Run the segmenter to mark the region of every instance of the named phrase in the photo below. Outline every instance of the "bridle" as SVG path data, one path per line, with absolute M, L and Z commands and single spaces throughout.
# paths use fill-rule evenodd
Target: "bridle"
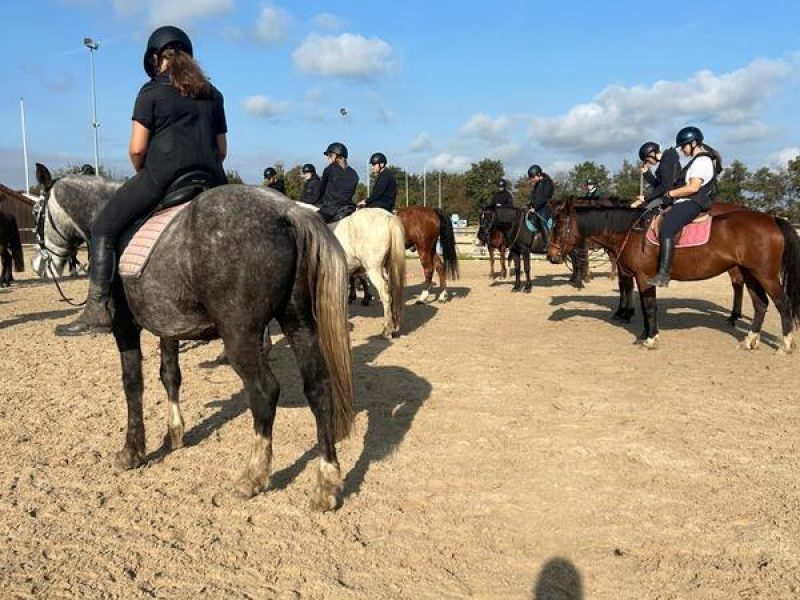
M 44 192 L 40 201 L 33 209 L 36 224 L 35 233 L 35 243 L 38 248 L 39 256 L 56 287 L 63 301 L 72 306 L 81 307 L 85 306 L 86 300 L 81 303 L 76 303 L 66 296 L 58 280 L 58 276 L 53 267 L 53 257 L 61 258 L 66 262 L 76 260 L 79 266 L 84 267 L 77 259 L 77 247 L 72 242 L 57 226 L 49 209 L 49 202 L 52 188 L 58 179 L 56 179 Z M 46 222 L 63 241 L 68 249 L 65 251 L 60 248 L 48 247 L 45 234 Z M 86 239 L 81 231 L 82 238 Z
M 565 253 L 563 251 L 563 245 L 557 242 L 554 234 L 556 228 L 555 224 L 551 233 L 548 246 L 555 248 L 562 260 L 566 259 Z M 574 217 L 567 212 L 566 225 L 563 232 L 558 237 L 559 239 L 564 238 L 569 239 L 572 235 L 572 226 Z M 567 206 L 562 210 L 568 211 Z M 559 214 L 558 219 L 562 218 Z

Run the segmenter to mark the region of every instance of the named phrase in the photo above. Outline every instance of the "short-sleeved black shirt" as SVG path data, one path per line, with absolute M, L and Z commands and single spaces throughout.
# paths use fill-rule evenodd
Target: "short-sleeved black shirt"
M 216 136 L 227 132 L 223 95 L 212 85 L 205 97 L 195 98 L 184 96 L 170 83 L 168 75 L 159 74 L 141 88 L 136 100 L 132 118 L 148 129 L 151 135 L 144 166 L 157 184 L 167 185 L 181 174 L 193 169 L 207 169 L 225 178 L 218 152 Z

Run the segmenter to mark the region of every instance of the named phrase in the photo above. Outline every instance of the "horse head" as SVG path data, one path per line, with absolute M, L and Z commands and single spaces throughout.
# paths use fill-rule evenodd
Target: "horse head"
M 565 256 L 571 252 L 577 244 L 578 240 L 578 230 L 576 222 L 576 213 L 573 201 L 569 200 L 565 200 L 557 205 L 557 209 L 554 214 L 554 224 L 550 235 L 547 253 L 547 257 L 550 262 L 555 264 L 559 264 L 563 262 Z
M 34 213 L 36 225 L 35 240 L 37 251 L 31 262 L 33 270 L 42 278 L 61 277 L 65 266 L 76 256 L 80 244 L 87 242 L 92 221 L 99 208 L 111 197 L 120 184 L 107 182 L 99 176 L 70 175 L 60 178 L 53 178 L 48 168 L 40 163 L 36 163 L 36 176 L 44 194 L 34 208 Z
M 477 237 L 481 244 L 487 245 L 491 237 L 491 231 L 493 227 L 497 213 L 495 209 L 484 209 L 481 214 L 479 224 L 479 228 L 477 233 Z

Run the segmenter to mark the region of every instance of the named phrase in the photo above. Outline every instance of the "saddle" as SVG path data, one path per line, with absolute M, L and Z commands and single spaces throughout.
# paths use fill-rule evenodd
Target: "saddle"
M 140 277 L 158 241 L 169 226 L 197 195 L 217 185 L 217 179 L 209 172 L 197 170 L 186 173 L 177 178 L 168 188 L 163 199 L 144 217 L 136 221 L 125 233 L 120 240 L 118 251 L 120 255 L 119 273 L 122 278 L 136 278 Z
M 690 223 L 684 226 L 675 238 L 675 248 L 684 248 L 701 246 L 707 243 L 710 237 L 712 219 L 711 215 L 707 213 L 703 213 Z M 660 229 L 663 219 L 663 215 L 658 215 L 652 219 L 647 229 L 646 238 L 647 242 L 654 245 L 659 245 L 659 235 Z

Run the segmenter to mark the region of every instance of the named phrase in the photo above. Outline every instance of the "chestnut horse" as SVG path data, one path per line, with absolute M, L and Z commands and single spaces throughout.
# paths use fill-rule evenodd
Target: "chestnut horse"
M 438 302 L 444 302 L 448 299 L 447 284 L 447 276 L 458 280 L 459 269 L 454 232 L 450 218 L 440 210 L 426 207 L 410 206 L 397 211 L 397 215 L 401 220 L 405 234 L 406 249 L 416 248 L 425 274 L 425 282 L 422 291 L 417 299 L 417 303 L 425 303 L 430 293 L 434 269 L 437 271 L 441 291 L 438 297 Z M 442 258 L 437 254 L 437 240 L 442 244 Z
M 738 267 L 753 301 L 754 313 L 751 329 L 742 343 L 744 349 L 754 349 L 759 346 L 762 326 L 770 297 L 780 313 L 783 339 L 779 351 L 789 353 L 794 349 L 793 326 L 800 323 L 800 238 L 789 222 L 779 217 L 740 208 L 714 217 L 709 241 L 704 246 L 676 249 L 671 278 L 681 281 L 704 280 Z M 639 291 L 644 320 L 643 346 L 654 349 L 658 344 L 656 288 L 645 281 L 656 273 L 659 248 L 643 239 L 646 231 L 635 228 L 645 211 L 632 208 L 577 208 L 568 201 L 558 215 L 548 249 L 548 258 L 556 262 L 583 240 L 598 243 L 618 262 L 620 270 L 634 276 Z

